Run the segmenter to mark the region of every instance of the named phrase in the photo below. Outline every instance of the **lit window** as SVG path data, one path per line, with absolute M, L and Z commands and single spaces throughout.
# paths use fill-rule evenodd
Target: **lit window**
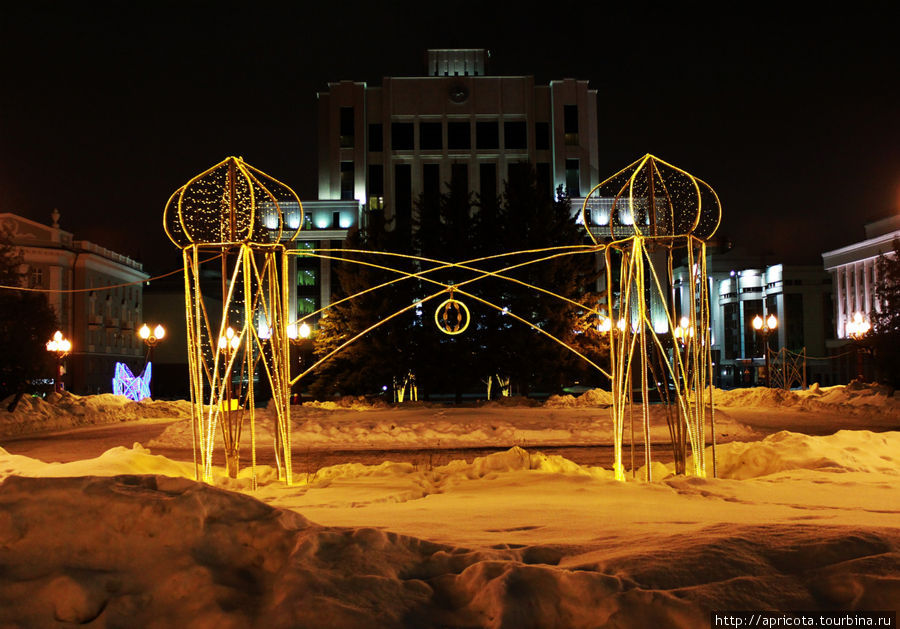
M 297 286 L 307 286 L 311 287 L 316 285 L 317 272 L 315 269 L 307 268 L 302 269 L 298 269 L 297 278 L 298 276 Z

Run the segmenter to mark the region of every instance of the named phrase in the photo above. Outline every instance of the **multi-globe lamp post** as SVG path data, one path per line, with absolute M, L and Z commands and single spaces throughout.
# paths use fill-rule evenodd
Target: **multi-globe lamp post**
M 871 329 L 871 325 L 862 312 L 856 312 L 851 319 L 845 325 L 846 333 L 856 344 L 858 379 L 864 380 L 863 369 L 863 352 L 869 349 L 861 342 Z
M 689 318 L 687 317 L 682 317 L 679 322 L 679 324 L 673 331 L 674 338 L 680 342 L 683 347 L 686 344 L 689 338 L 693 338 L 695 333 L 694 329 Z
M 138 331 L 138 335 L 144 342 L 148 349 L 146 363 L 152 365 L 152 360 L 153 350 L 158 343 L 165 337 L 166 332 L 165 327 L 158 323 L 152 330 L 145 322 Z M 149 373 L 148 371 L 146 386 L 147 388 L 146 393 L 149 397 Z M 147 369 L 145 364 L 145 370 Z
M 231 355 L 241 346 L 241 339 L 239 335 L 235 333 L 234 329 L 230 326 L 225 330 L 225 334 L 218 337 L 218 348 L 224 352 L 226 365 L 231 365 Z M 229 370 L 228 381 L 225 391 L 225 407 L 226 411 L 232 410 L 232 378 Z
M 152 352 L 154 347 L 165 337 L 166 331 L 164 327 L 160 324 L 156 325 L 152 330 L 146 323 L 138 330 L 138 335 L 148 347 L 148 361 L 152 360 Z
M 778 323 L 777 317 L 772 313 L 764 320 L 760 315 L 756 315 L 752 321 L 752 326 L 756 332 L 762 336 L 765 356 L 765 381 L 766 387 L 771 387 L 770 359 L 768 339 L 771 333 L 776 330 Z
M 61 331 L 57 330 L 54 334 L 51 340 L 46 343 L 46 351 L 53 352 L 56 356 L 55 391 L 60 394 L 63 390 L 63 386 L 62 379 L 63 373 L 62 359 L 72 350 L 72 345 L 71 341 L 65 338 Z
M 604 334 L 611 332 L 614 326 L 617 332 L 621 333 L 625 331 L 627 326 L 627 323 L 625 319 L 619 319 L 613 327 L 613 321 L 614 320 L 602 314 L 599 319 L 598 327 L 598 331 Z

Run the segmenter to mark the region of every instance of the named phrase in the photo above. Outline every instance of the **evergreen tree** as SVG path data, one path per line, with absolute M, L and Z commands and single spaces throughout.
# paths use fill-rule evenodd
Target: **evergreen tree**
M 374 330 L 343 348 L 316 371 L 312 392 L 317 397 L 370 394 L 379 392 L 383 386 L 390 386 L 395 375 L 408 373 L 411 368 L 406 331 L 412 323 L 414 313 L 406 312 L 380 325 Z M 410 270 L 412 265 L 402 259 L 386 255 L 377 255 L 378 252 L 401 252 L 399 232 L 386 230 L 382 213 L 372 212 L 365 228 L 350 231 L 341 257 L 346 261 L 336 263 L 334 267 L 341 291 L 332 298 L 333 303 L 397 278 L 398 274 L 371 265 Z M 314 349 L 317 359 L 323 358 L 360 333 L 410 304 L 411 280 L 404 280 L 339 303 L 328 310 L 320 321 Z M 350 250 L 376 252 L 375 254 L 355 253 Z
M 603 347 L 601 339 L 590 339 L 585 335 L 584 313 L 596 309 L 597 296 L 591 292 L 597 277 L 594 267 L 594 256 L 586 253 L 561 255 L 549 251 L 545 254 L 527 253 L 504 257 L 501 264 L 506 267 L 552 255 L 557 257 L 519 267 L 504 274 L 528 285 L 493 279 L 490 284 L 502 304 L 512 313 L 567 344 L 582 347 L 596 362 Z M 506 182 L 499 215 L 501 226 L 496 246 L 502 252 L 531 251 L 552 247 L 578 244 L 584 241 L 584 231 L 573 220 L 570 201 L 559 189 L 555 198 L 539 186 L 534 171 L 529 168 L 510 169 L 510 179 Z M 487 326 L 487 350 L 495 358 L 496 370 L 511 377 L 521 394 L 526 394 L 535 387 L 551 392 L 557 391 L 568 381 L 585 374 L 585 363 L 570 351 L 532 328 L 508 316 L 494 314 Z M 536 290 L 532 286 L 546 290 L 581 304 L 577 306 L 558 297 Z
M 882 254 L 878 259 L 876 265 L 878 276 L 875 288 L 875 294 L 879 307 L 870 314 L 872 329 L 870 340 L 874 360 L 878 369 L 881 379 L 896 387 L 900 386 L 900 239 L 894 239 L 893 244 L 893 252 L 887 255 Z
M 421 397 L 433 393 L 452 393 L 459 399 L 464 392 L 483 391 L 483 379 L 497 375 L 511 378 L 521 394 L 536 388 L 550 393 L 586 373 L 585 363 L 572 352 L 515 317 L 520 318 L 599 361 L 606 343 L 596 332 L 597 295 L 591 293 L 596 277 L 594 255 L 585 253 L 557 256 L 531 264 L 537 258 L 553 255 L 527 251 L 583 243 L 584 231 L 574 223 L 568 198 L 540 190 L 532 168 L 513 168 L 500 199 L 478 199 L 469 193 L 464 181 L 452 181 L 441 194 L 424 195 L 417 200 L 411 242 L 401 229 L 388 232 L 376 213 L 365 229 L 351 234 L 345 248 L 373 251 L 405 251 L 408 244 L 416 255 L 437 261 L 460 262 L 496 255 L 500 257 L 474 262 L 471 267 L 504 274 L 527 285 L 492 276 L 469 282 L 483 273 L 463 268 L 440 268 L 440 262 L 408 262 L 387 256 L 343 254 L 347 256 L 423 274 L 419 280 L 406 280 L 335 306 L 320 325 L 315 354 L 324 356 L 377 321 L 405 307 L 410 309 L 340 352 L 321 369 L 313 394 L 370 392 L 410 372 L 415 373 Z M 475 299 L 454 291 L 454 297 L 467 305 L 471 319 L 466 332 L 452 336 L 441 333 L 434 324 L 435 310 L 449 296 L 448 292 L 429 298 L 446 286 L 457 286 Z M 352 295 L 397 276 L 389 271 L 342 263 L 337 271 L 343 296 Z M 560 294 L 576 303 L 571 303 L 532 287 Z M 419 307 L 412 307 L 417 300 L 431 298 Z
M 432 392 L 451 393 L 460 401 L 463 392 L 477 390 L 483 356 L 479 346 L 480 308 L 470 300 L 458 294 L 453 295 L 469 308 L 471 320 L 469 327 L 463 334 L 450 336 L 439 331 L 434 324 L 435 311 L 450 295 L 445 293 L 423 304 L 412 331 L 410 351 L 421 394 L 425 396 Z M 422 195 L 417 203 L 417 214 L 413 242 L 417 255 L 437 261 L 462 262 L 483 255 L 485 234 L 480 225 L 482 216 L 477 210 L 474 198 L 463 180 L 452 180 L 443 194 L 431 196 Z M 472 272 L 456 267 L 427 272 L 441 263 L 423 262 L 417 265 L 417 270 L 425 272 L 424 278 L 417 283 L 417 298 L 423 299 L 440 291 L 443 285 L 462 285 L 463 290 L 477 293 L 482 289 L 478 282 L 469 286 L 464 282 L 474 276 Z
M 40 293 L 0 288 L 0 399 L 25 388 L 30 380 L 49 373 L 50 368 L 45 345 L 53 333 L 56 326 L 56 317 L 45 296 Z M 24 279 L 21 270 L 23 259 L 21 253 L 12 244 L 8 233 L 0 233 L 0 286 L 20 286 Z

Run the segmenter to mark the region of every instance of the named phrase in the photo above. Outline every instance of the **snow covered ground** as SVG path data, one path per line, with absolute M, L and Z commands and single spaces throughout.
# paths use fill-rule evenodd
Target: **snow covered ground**
M 653 482 L 616 482 L 609 471 L 542 454 L 533 444 L 601 442 L 609 437 L 600 393 L 583 400 L 557 399 L 544 406 L 497 404 L 465 409 L 420 405 L 405 408 L 308 406 L 294 412 L 295 484 L 290 488 L 277 481 L 272 468 L 257 466 L 258 491 L 251 492 L 249 467 L 235 481 L 221 475 L 212 486 L 193 482 L 194 465 L 152 454 L 154 445 L 112 449 L 96 459 L 50 464 L 0 450 L 0 614 L 0 627 L 66 625 L 175 627 L 708 627 L 710 609 L 897 610 L 900 588 L 900 401 L 873 387 L 836 387 L 792 394 L 758 389 L 717 393 L 718 479 L 672 476 L 657 462 Z M 474 460 L 438 465 L 386 462 L 374 467 L 351 463 L 319 469 L 304 469 L 297 443 L 315 447 L 404 447 L 486 442 L 513 448 Z M 188 421 L 174 421 L 157 440 L 161 444 L 179 443 Z M 664 440 L 664 421 L 655 415 L 657 436 Z

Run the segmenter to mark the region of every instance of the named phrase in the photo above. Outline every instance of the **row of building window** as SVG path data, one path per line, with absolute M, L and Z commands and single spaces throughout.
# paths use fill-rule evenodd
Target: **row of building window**
M 472 122 L 468 120 L 447 120 L 446 124 L 442 121 L 397 121 L 390 124 L 390 151 L 434 151 L 453 150 L 468 151 L 472 149 Z M 474 146 L 476 150 L 499 150 L 501 146 L 505 150 L 528 150 L 528 132 L 526 120 L 502 122 L 503 134 L 501 143 L 500 120 L 477 120 L 474 126 Z M 341 108 L 341 118 L 339 138 L 341 148 L 353 148 L 357 141 L 353 121 L 352 108 Z M 368 124 L 368 151 L 381 152 L 385 150 L 383 125 L 379 123 Z M 550 150 L 550 123 L 537 121 L 534 126 L 535 150 Z M 578 145 L 577 110 L 573 115 L 566 117 L 565 142 Z M 418 126 L 418 147 L 416 143 L 416 126 Z
M 367 182 L 369 209 L 382 209 L 384 205 L 384 165 L 370 163 Z M 493 162 L 483 162 L 478 165 L 481 185 L 479 192 L 484 199 L 497 196 L 497 164 Z M 427 195 L 441 193 L 441 164 L 422 164 L 423 192 Z M 353 161 L 341 162 L 341 200 L 350 200 L 355 198 L 355 170 Z M 581 197 L 579 159 L 566 159 L 566 189 L 572 197 Z M 539 189 L 552 192 L 552 185 L 550 164 L 546 162 L 538 162 L 535 166 Z M 450 182 L 459 182 L 467 188 L 469 179 L 469 165 L 465 162 L 450 164 Z M 526 162 L 508 164 L 510 178 L 516 169 L 529 167 Z M 408 164 L 398 164 L 394 167 L 395 175 L 399 171 L 404 173 L 412 167 Z M 400 175 L 404 182 L 407 175 Z M 402 181 L 396 186 L 405 186 Z
M 370 164 L 368 168 L 368 178 L 367 182 L 369 209 L 382 209 L 384 200 L 384 166 L 379 164 Z M 483 162 L 478 165 L 480 185 L 479 193 L 483 199 L 495 198 L 498 194 L 498 165 L 494 162 Z M 440 195 L 441 191 L 441 165 L 436 163 L 427 163 L 422 165 L 423 192 L 427 197 Z M 349 161 L 341 163 L 341 198 L 345 200 L 354 199 L 354 163 Z M 566 159 L 566 185 L 571 196 L 580 196 L 579 159 Z M 469 174 L 469 164 L 465 162 L 450 164 L 450 182 L 468 188 Z M 549 163 L 540 162 L 535 165 L 538 188 L 552 193 L 551 167 Z M 411 184 L 411 164 L 396 164 L 395 169 L 395 189 L 399 191 Z M 529 168 L 528 162 L 508 163 L 509 176 L 514 178 L 516 169 Z

